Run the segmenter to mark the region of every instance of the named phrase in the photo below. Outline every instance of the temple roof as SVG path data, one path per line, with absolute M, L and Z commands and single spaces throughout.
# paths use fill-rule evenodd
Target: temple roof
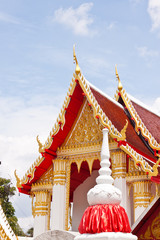
M 48 138 L 44 145 L 41 144 L 38 138 L 37 139 L 39 146 L 39 151 L 41 154 L 24 176 L 21 181 L 16 174 L 17 182 L 17 186 L 20 192 L 29 194 L 32 183 L 36 182 L 52 164 L 52 160 L 57 157 L 57 149 L 62 145 L 70 131 L 85 98 L 87 99 L 88 105 L 92 108 L 95 121 L 100 121 L 103 127 L 108 127 L 110 136 L 117 142 L 118 146 L 132 158 L 139 169 L 144 171 L 151 176 L 156 176 L 158 173 L 157 168 L 160 160 L 158 161 L 160 145 L 156 142 L 160 140 L 160 136 L 158 136 L 158 131 L 160 127 L 160 117 L 157 116 L 136 103 L 130 100 L 127 94 L 120 84 L 119 82 L 117 94 L 117 102 L 113 99 L 112 99 L 104 93 L 96 88 L 85 79 L 80 70 L 76 64 L 76 70 L 74 74 L 66 97 L 58 118 L 53 128 L 50 133 Z M 152 135 L 149 133 L 152 132 Z

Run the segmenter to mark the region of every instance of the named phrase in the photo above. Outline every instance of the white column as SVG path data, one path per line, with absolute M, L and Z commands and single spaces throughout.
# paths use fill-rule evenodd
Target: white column
M 125 208 L 126 212 L 127 211 L 127 207 L 128 197 L 126 181 L 126 154 L 120 150 L 118 151 L 112 152 L 111 156 L 112 166 L 112 176 L 114 179 L 114 184 L 117 188 L 121 190 L 122 194 L 123 197 L 120 205 Z
M 54 167 L 54 173 L 52 199 L 51 219 L 51 230 L 65 230 L 65 217 L 66 199 L 66 164 L 65 160 L 57 159 L 53 161 Z
M 34 219 L 34 237 L 35 237 L 47 231 L 48 229 L 48 222 L 49 206 L 49 202 L 50 200 L 49 195 L 47 191 L 36 191 L 35 193 L 34 191 L 35 198 L 35 202 L 34 207 L 32 204 L 32 208 Z
M 47 231 L 47 215 L 44 216 L 36 215 L 34 219 L 34 237 L 35 237 Z

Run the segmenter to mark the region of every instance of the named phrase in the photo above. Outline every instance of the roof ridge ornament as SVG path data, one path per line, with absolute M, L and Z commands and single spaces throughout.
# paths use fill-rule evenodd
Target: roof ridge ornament
M 75 52 L 75 43 L 73 46 L 73 59 L 75 64 L 76 62 L 76 67 L 75 72 L 77 76 L 80 72 L 80 69 L 77 59 Z
M 120 92 L 123 88 L 122 84 L 120 80 L 119 75 L 117 69 L 117 65 L 116 63 L 115 68 L 116 77 L 118 81 L 118 89 Z
M 21 188 L 22 187 L 20 178 L 18 176 L 16 172 L 16 171 L 15 169 L 14 173 L 16 180 L 16 184 L 17 188 Z
M 45 152 L 44 151 L 44 149 L 42 144 L 39 139 L 39 135 L 38 134 L 36 138 L 38 145 L 39 149 L 39 153 Z

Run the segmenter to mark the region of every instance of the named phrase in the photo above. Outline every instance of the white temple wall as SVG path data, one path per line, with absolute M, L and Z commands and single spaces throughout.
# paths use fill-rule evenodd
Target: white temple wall
M 78 231 L 78 227 L 80 223 L 81 219 L 86 208 L 89 206 L 87 200 L 87 194 L 90 189 L 96 185 L 96 180 L 95 182 L 97 175 L 98 177 L 98 171 L 96 170 L 92 172 L 91 176 L 86 179 L 82 184 L 80 184 L 74 192 L 73 199 L 73 209 L 72 226 L 72 231 Z

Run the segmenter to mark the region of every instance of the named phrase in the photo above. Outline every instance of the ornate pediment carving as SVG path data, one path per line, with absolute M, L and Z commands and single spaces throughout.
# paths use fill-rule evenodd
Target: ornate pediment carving
M 42 175 L 36 183 L 45 183 L 52 182 L 53 178 L 53 166 L 50 166 L 48 170 Z
M 79 147 L 79 145 L 84 145 L 89 144 L 87 145 L 93 144 L 97 144 L 101 142 L 102 142 L 102 135 L 101 126 L 99 122 L 97 120 L 97 124 L 93 116 L 93 112 L 92 108 L 88 105 L 87 101 L 86 101 L 83 108 L 76 121 L 75 125 L 66 142 L 65 146 L 71 147 L 71 146 L 75 147 Z

